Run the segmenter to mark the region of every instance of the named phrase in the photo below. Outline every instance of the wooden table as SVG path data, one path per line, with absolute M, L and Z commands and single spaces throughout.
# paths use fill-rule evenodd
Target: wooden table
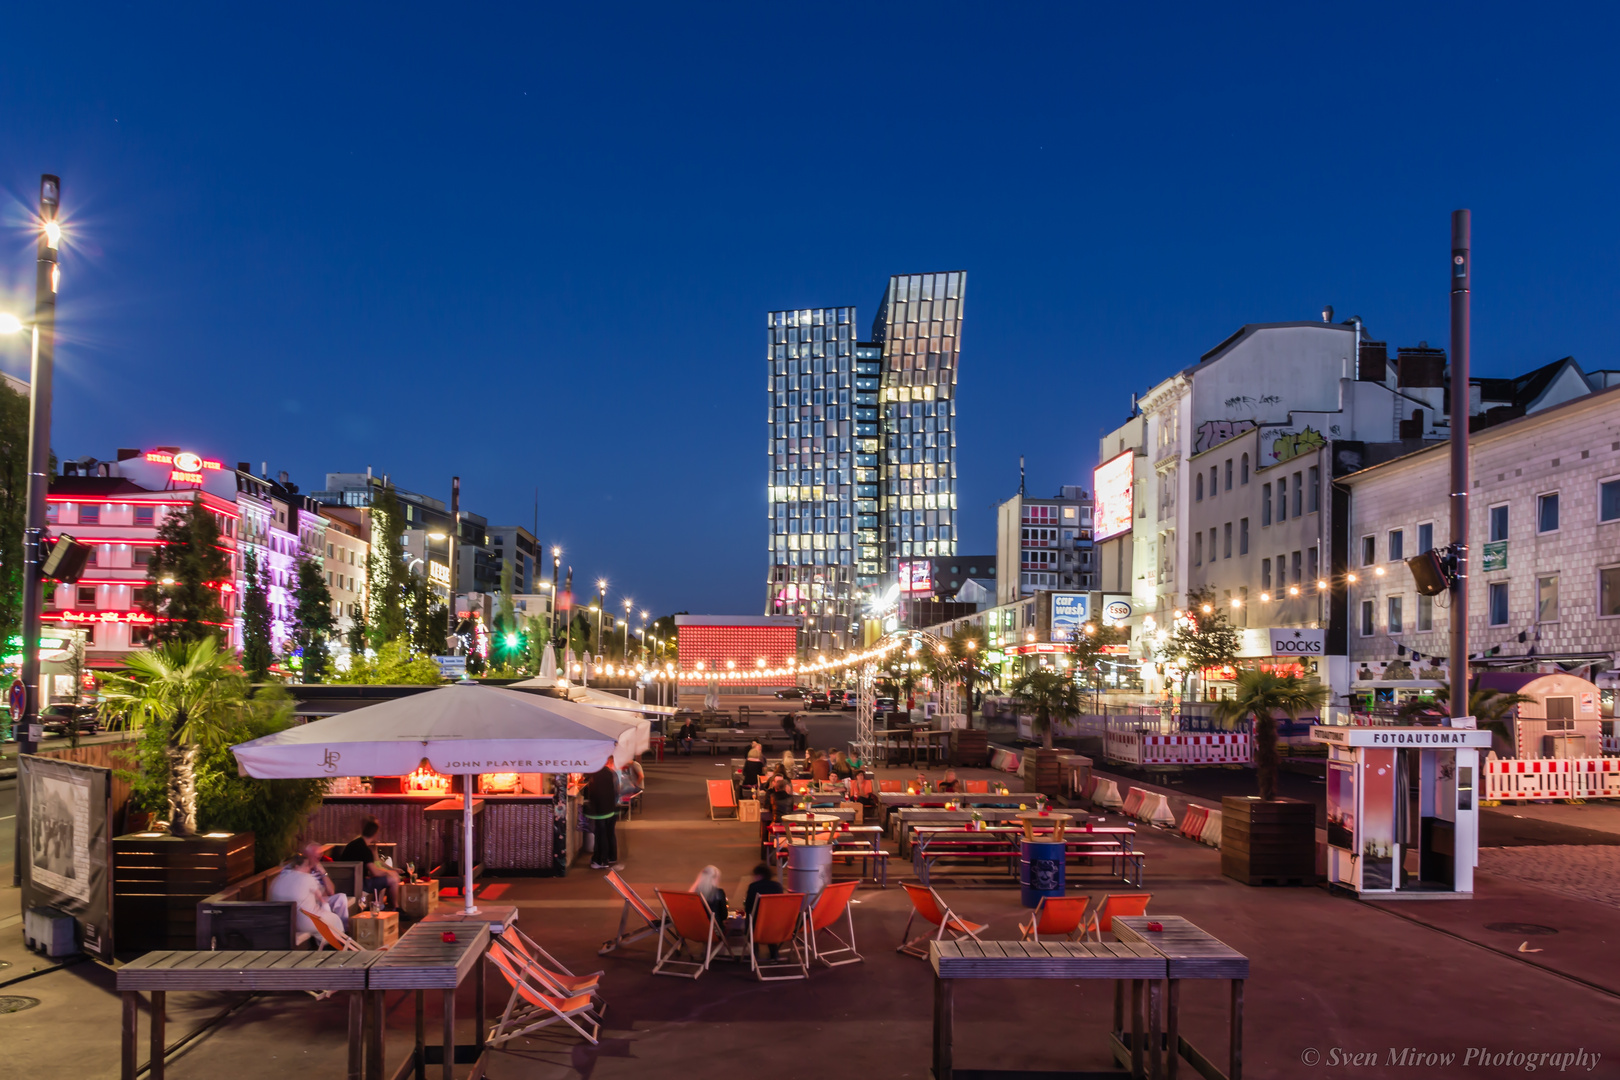
M 1066 826 L 1075 819 L 1071 814 L 1055 812 L 1026 811 L 1018 814 L 1017 819 L 1022 822 L 1024 839 L 1034 841 L 1036 829 L 1050 827 L 1053 834 L 1051 839 L 1055 842 L 1063 840 Z
M 161 951 L 148 953 L 116 970 L 115 984 L 123 999 L 121 1080 L 135 1080 L 138 1069 L 136 1057 L 139 997 L 143 990 L 151 995 L 150 1078 L 162 1080 L 164 1074 L 166 993 L 170 991 L 349 991 L 349 1035 L 348 1080 L 360 1080 L 363 1071 L 368 1080 L 382 1080 L 382 1009 L 367 1009 L 368 970 L 386 954 L 379 952 L 282 950 L 274 951 Z M 364 1035 L 369 1031 L 371 1052 L 367 1054 Z
M 424 1073 L 428 1055 L 425 1037 L 425 992 L 430 989 L 442 990 L 443 1007 L 442 1058 L 442 1080 L 453 1080 L 456 1058 L 455 1029 L 455 991 L 468 974 L 475 971 L 476 1003 L 476 1053 L 482 1054 L 485 1037 L 485 955 L 490 939 L 490 924 L 479 921 L 424 921 L 403 935 L 392 948 L 373 964 L 368 974 L 368 987 L 378 996 L 377 1011 L 381 1013 L 381 994 L 388 989 L 414 990 L 416 1010 L 414 1067 Z M 454 942 L 442 941 L 446 932 L 454 934 Z
M 483 866 L 472 854 L 461 850 L 465 843 L 465 832 L 463 824 L 465 809 L 461 796 L 457 796 L 431 804 L 422 811 L 422 817 L 430 824 L 439 860 L 440 878 L 460 882 L 464 876 L 459 862 L 452 868 L 449 855 L 453 845 L 460 858 L 472 858 L 472 876 L 475 881 L 481 877 Z M 474 820 L 474 847 L 480 844 L 479 822 L 484 808 L 483 799 L 474 798 L 471 809 Z M 446 823 L 450 824 L 454 840 L 452 844 L 444 840 L 442 831 Z
M 1167 958 L 1167 1031 L 1170 1050 L 1168 1076 L 1173 1080 L 1178 1074 L 1179 1059 L 1183 1056 L 1206 1080 L 1241 1080 L 1242 1056 L 1243 988 L 1249 973 L 1249 959 L 1182 917 L 1173 915 L 1115 917 L 1112 930 L 1120 941 L 1147 945 Z M 1179 1033 L 1179 1000 L 1181 979 L 1230 979 L 1229 1048 L 1227 1072 L 1223 1072 Z M 1149 922 L 1162 926 L 1160 932 L 1148 929 Z
M 929 806 L 941 807 L 948 802 L 964 807 L 1015 807 L 1036 802 L 1036 792 L 1023 792 L 1004 794 L 966 793 L 932 793 L 914 794 L 879 791 L 876 797 L 881 804 L 890 808 Z
M 809 813 L 784 814 L 782 819 L 790 843 L 813 843 L 817 833 L 829 834 L 844 822 L 841 816 L 833 814 Z
M 1149 946 L 1127 942 L 1092 943 L 985 941 L 932 941 L 929 958 L 935 974 L 933 1080 L 952 1080 L 955 981 L 965 979 L 1109 979 L 1115 982 L 1115 1007 L 1109 1045 L 1115 1057 L 1128 1064 L 1132 1078 L 1144 1078 L 1143 1045 L 1151 1045 L 1153 1077 L 1159 1076 L 1160 1041 L 1158 1037 L 1159 987 L 1168 967 L 1164 956 Z M 1123 981 L 1130 980 L 1132 1008 L 1128 1057 L 1121 1058 L 1123 1027 Z M 1149 988 L 1149 1035 L 1143 1039 L 1143 982 Z

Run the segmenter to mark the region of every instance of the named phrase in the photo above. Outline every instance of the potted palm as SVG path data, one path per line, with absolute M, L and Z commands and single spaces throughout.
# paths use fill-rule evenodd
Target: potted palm
M 1223 797 L 1222 874 L 1249 884 L 1314 884 L 1316 869 L 1315 806 L 1312 802 L 1277 798 L 1276 787 L 1278 765 L 1277 714 L 1294 719 L 1319 710 L 1327 700 L 1328 690 L 1317 682 L 1255 670 L 1239 671 L 1235 695 L 1216 704 L 1214 715 L 1219 722 L 1233 727 L 1246 718 L 1253 718 L 1253 749 L 1259 795 Z
M 1077 716 L 1081 709 L 1079 689 L 1066 672 L 1042 667 L 1029 671 L 1017 680 L 1012 689 L 1012 696 L 1021 710 L 1032 713 L 1032 725 L 1043 741 L 1040 749 L 1026 749 L 1024 757 L 1024 775 L 1027 789 L 1047 795 L 1061 794 L 1061 771 L 1058 752 L 1054 748 L 1053 721 Z

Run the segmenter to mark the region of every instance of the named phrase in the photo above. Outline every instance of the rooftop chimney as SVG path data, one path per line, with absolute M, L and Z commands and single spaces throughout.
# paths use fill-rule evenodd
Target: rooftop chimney
M 267 461 L 261 461 L 261 471 L 260 476 L 265 479 L 269 478 Z
M 1326 305 L 1322 310 L 1322 321 L 1325 323 L 1332 323 L 1334 314 L 1334 308 L 1330 305 Z
M 283 470 L 278 473 L 278 480 L 281 485 L 285 486 L 289 484 L 290 480 L 288 472 Z

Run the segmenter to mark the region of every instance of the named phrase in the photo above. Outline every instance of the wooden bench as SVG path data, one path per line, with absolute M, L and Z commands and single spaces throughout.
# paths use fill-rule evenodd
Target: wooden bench
M 282 870 L 277 866 L 246 878 L 198 902 L 196 922 L 196 948 L 200 950 L 221 949 L 244 950 L 292 950 L 311 944 L 314 935 L 297 930 L 296 904 L 291 901 L 274 901 L 266 898 L 270 883 Z M 364 865 L 357 862 L 328 862 L 321 865 L 332 881 L 334 890 L 349 897 L 351 914 L 356 908 L 364 880 Z
M 1137 887 L 1141 886 L 1145 865 L 1145 854 L 1131 850 L 1123 843 L 1113 840 L 1078 840 L 1072 834 L 1066 837 L 1066 863 L 1074 863 L 1084 860 L 1089 868 L 1091 859 L 1101 858 L 1110 859 L 1110 871 L 1122 880 Z
M 1006 860 L 1006 872 L 1016 875 L 1019 848 L 1003 834 L 975 831 L 940 829 L 919 829 L 912 847 L 912 858 L 914 869 L 920 881 L 926 885 L 931 883 L 931 877 L 946 859 L 954 865 L 967 860 Z

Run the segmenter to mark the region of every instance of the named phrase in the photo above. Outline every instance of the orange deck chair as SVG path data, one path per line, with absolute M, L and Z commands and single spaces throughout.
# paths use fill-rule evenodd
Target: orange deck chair
M 735 818 L 740 814 L 734 788 L 730 779 L 711 779 L 707 781 L 709 809 L 711 820 L 717 819 L 717 811 L 728 810 L 730 817 Z
M 322 947 L 328 947 L 338 951 L 366 951 L 344 931 L 333 929 L 315 913 L 307 909 L 300 909 L 300 913 L 312 923 L 315 929 L 315 936 L 318 950 Z
M 809 957 L 829 967 L 859 962 L 864 959 L 856 949 L 850 900 L 860 880 L 850 880 L 826 886 L 823 890 L 806 918 L 804 932 L 806 951 Z M 823 934 L 832 939 L 834 947 L 822 948 L 819 938 Z M 835 927 L 840 920 L 844 921 L 847 938 L 841 937 Z
M 989 780 L 970 780 L 964 781 L 964 793 L 970 793 L 989 794 Z
M 902 936 L 903 941 L 896 951 L 926 959 L 928 955 L 928 942 L 935 940 L 957 940 L 964 937 L 980 940 L 979 933 L 985 929 L 985 925 L 962 919 L 952 911 L 931 887 L 902 882 L 902 886 L 906 891 L 913 907 Z M 914 921 L 919 916 L 936 927 L 935 932 L 923 934 L 913 939 L 905 939 Z
M 903 791 L 903 783 L 898 780 L 890 780 L 880 779 L 878 782 L 878 789 L 880 793 L 899 793 Z
M 526 975 L 546 985 L 550 993 L 563 997 L 572 997 L 582 993 L 593 997 L 593 1009 L 599 1017 L 606 1003 L 599 990 L 599 984 L 603 971 L 580 975 L 576 975 L 531 938 L 518 929 L 515 924 L 509 924 L 496 939 L 511 952 L 514 963 L 523 968 Z
M 513 990 L 500 1019 L 493 1027 L 487 1039 L 487 1045 L 497 1046 L 558 1023 L 564 1023 L 593 1045 L 598 1042 L 600 1023 L 594 1014 L 589 993 L 565 997 L 554 994 L 546 984 L 530 977 L 530 971 L 500 938 L 494 938 L 487 955 Z
M 657 894 L 664 908 L 663 926 L 667 932 L 660 935 L 658 955 L 652 973 L 697 979 L 706 971 L 717 954 L 730 952 L 730 947 L 720 926 L 715 923 L 712 910 L 700 894 L 658 889 Z M 686 959 L 687 944 L 693 944 L 701 953 L 701 960 Z
M 1038 944 L 1043 934 L 1051 938 L 1061 937 L 1072 942 L 1076 935 L 1084 932 L 1085 915 L 1089 898 L 1083 895 L 1076 897 L 1043 897 L 1030 917 L 1018 925 L 1024 939 L 1033 938 Z
M 619 875 L 617 871 L 609 871 L 606 877 L 608 883 L 624 901 L 617 935 L 603 944 L 598 951 L 600 955 L 604 955 L 623 945 L 631 943 L 651 934 L 662 934 L 662 925 L 660 917 Z M 632 916 L 637 924 L 632 928 Z
M 1111 932 L 1111 920 L 1117 916 L 1143 916 L 1152 894 L 1142 892 L 1113 894 L 1106 895 L 1100 905 L 1092 911 L 1084 928 L 1088 938 L 1101 942 L 1101 933 Z
M 805 896 L 798 893 L 758 894 L 753 916 L 749 924 L 749 946 L 750 960 L 754 974 L 760 981 L 771 981 L 808 978 L 807 958 L 799 943 L 799 927 Z M 762 963 L 758 955 L 758 946 L 786 946 L 791 953 L 793 960 L 768 960 Z

